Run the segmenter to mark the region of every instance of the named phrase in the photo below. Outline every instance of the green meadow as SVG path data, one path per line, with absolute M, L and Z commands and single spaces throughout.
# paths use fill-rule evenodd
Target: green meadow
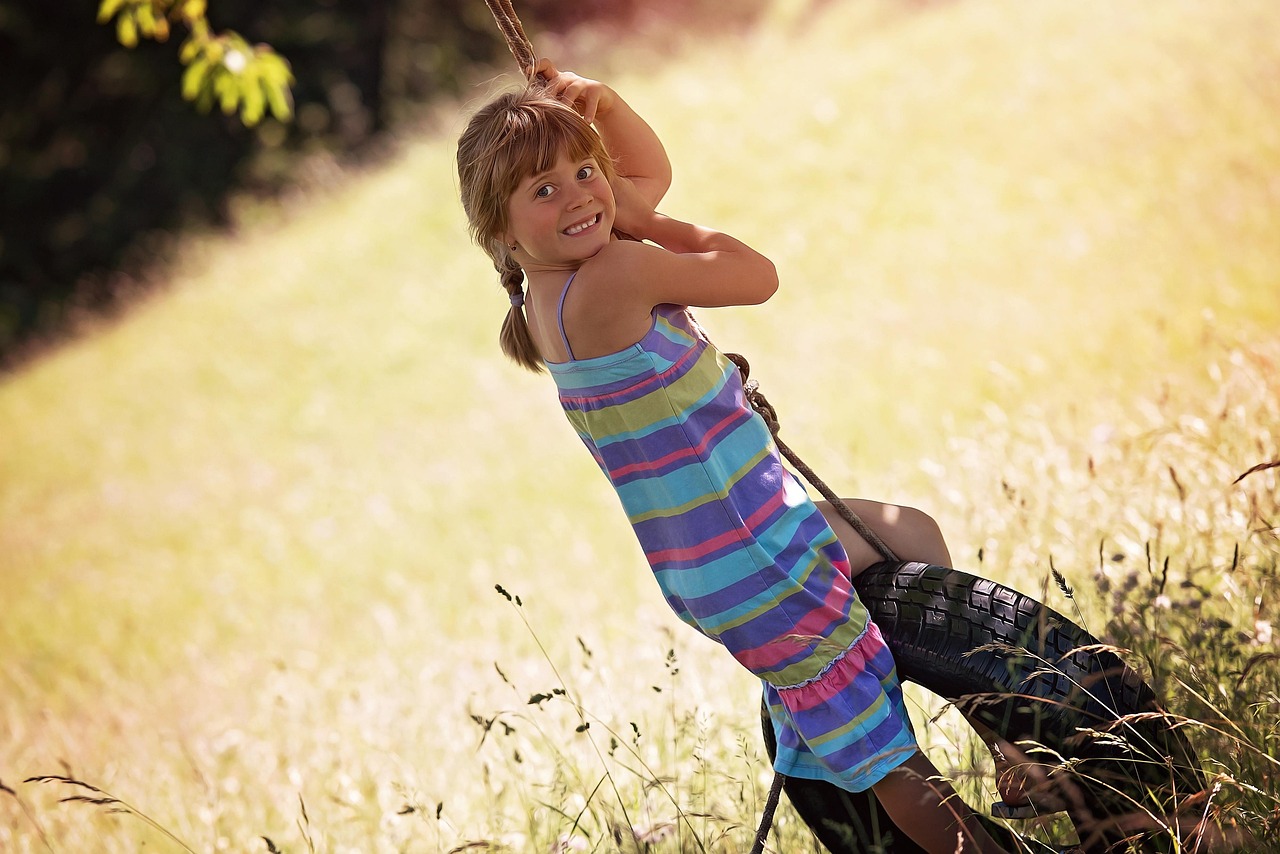
M 508 303 L 483 255 L 469 244 L 457 197 L 451 147 L 469 112 L 511 78 L 494 77 L 365 169 L 322 169 L 280 202 L 240 201 L 232 233 L 189 235 L 149 295 L 0 379 L 0 851 L 161 852 L 746 851 L 769 784 L 752 677 L 667 612 L 611 490 L 559 412 L 551 383 L 503 360 L 495 338 Z M 940 520 L 958 566 L 1035 594 L 1126 650 L 1193 726 L 1225 821 L 1280 836 L 1280 641 L 1272 633 L 1280 591 L 1280 468 L 1250 470 L 1280 457 L 1280 6 L 1272 0 L 982 0 L 777 3 L 747 32 L 648 44 L 639 36 L 564 47 L 560 65 L 610 81 L 660 133 L 676 169 L 666 211 L 740 236 L 776 261 L 783 287 L 766 306 L 699 312 L 713 340 L 745 356 L 780 415 L 784 439 L 839 492 L 920 506 Z M 980 760 L 936 699 L 912 690 L 918 732 L 975 806 L 992 800 Z M 819 850 L 784 805 L 771 850 Z M 1074 593 L 1049 581 L 1051 562 Z

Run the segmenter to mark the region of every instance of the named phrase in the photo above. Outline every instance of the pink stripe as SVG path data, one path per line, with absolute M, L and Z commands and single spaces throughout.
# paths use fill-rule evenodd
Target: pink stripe
M 653 565 L 662 562 L 693 561 L 733 541 L 751 538 L 757 524 L 783 502 L 784 498 L 782 491 L 778 491 L 772 498 L 741 525 L 710 539 L 689 547 L 668 549 L 647 554 L 649 562 Z
M 844 576 L 837 573 L 834 578 L 821 607 L 812 610 L 796 624 L 795 630 L 797 634 L 804 636 L 817 636 L 821 633 L 827 631 L 833 617 L 849 613 L 851 602 L 855 597 L 851 584 Z
M 780 506 L 785 500 L 785 491 L 779 488 L 771 498 L 746 520 L 744 524 L 749 528 L 754 530 Z
M 735 657 L 746 666 L 756 672 L 774 670 L 779 664 L 800 651 L 813 646 L 815 640 L 823 636 L 823 632 L 827 632 L 832 621 L 848 613 L 849 600 L 855 596 L 846 576 L 837 575 L 823 602 L 809 611 L 795 626 L 792 632 L 793 638 L 776 638 L 750 650 L 743 650 Z
M 744 527 L 738 526 L 717 536 L 691 547 L 668 549 L 647 554 L 648 559 L 651 565 L 675 561 L 693 561 L 729 543 L 750 537 L 750 532 Z
M 779 692 L 785 706 L 793 712 L 806 711 L 828 702 L 835 696 L 844 690 L 863 673 L 869 660 L 873 659 L 885 645 L 876 624 L 872 621 L 862 639 L 856 644 L 819 679 L 811 683 Z
M 742 416 L 742 412 L 732 412 L 705 433 L 703 439 L 698 445 L 681 448 L 653 461 L 634 463 L 620 467 L 610 473 L 615 480 L 638 472 L 651 471 L 665 466 L 680 459 L 693 455 L 701 455 L 710 445 L 714 439 L 736 420 Z

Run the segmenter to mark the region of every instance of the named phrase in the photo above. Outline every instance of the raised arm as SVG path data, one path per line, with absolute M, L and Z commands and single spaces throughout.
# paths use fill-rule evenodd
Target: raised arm
M 758 304 L 772 297 L 778 286 L 778 277 L 772 261 L 748 245 L 723 232 L 671 218 L 655 211 L 625 177 L 613 184 L 616 203 L 615 227 L 657 246 L 628 241 L 613 241 L 583 268 L 584 272 L 598 263 L 599 276 L 615 283 L 614 300 L 638 303 L 635 307 L 646 313 L 653 305 L 667 303 L 707 307 Z
M 548 89 L 553 95 L 574 106 L 587 121 L 594 124 L 607 149 L 616 161 L 619 174 L 629 179 L 650 205 L 657 205 L 670 186 L 672 174 L 671 165 L 661 141 L 652 129 L 612 88 L 598 81 L 582 77 L 571 72 L 559 71 L 550 59 L 541 59 L 535 67 L 535 72 L 547 80 Z

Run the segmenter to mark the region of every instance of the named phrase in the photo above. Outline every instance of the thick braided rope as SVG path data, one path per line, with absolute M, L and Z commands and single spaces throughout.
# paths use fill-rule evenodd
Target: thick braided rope
M 780 425 L 775 410 L 759 390 L 758 382 L 749 378 L 750 367 L 746 359 L 739 354 L 729 353 L 725 355 L 738 367 L 742 378 L 747 399 L 754 410 L 760 414 L 768 427 L 780 452 L 820 493 L 825 499 L 833 505 L 844 520 L 886 560 L 894 561 L 898 559 L 895 554 L 872 529 L 865 524 L 817 475 L 779 436 Z
M 751 854 L 763 854 L 764 849 L 785 780 L 785 776 L 775 772 L 767 799 L 751 852 Z
M 512 6 L 511 0 L 485 0 L 514 57 L 526 77 L 532 78 L 536 57 L 531 42 L 525 33 L 521 23 Z

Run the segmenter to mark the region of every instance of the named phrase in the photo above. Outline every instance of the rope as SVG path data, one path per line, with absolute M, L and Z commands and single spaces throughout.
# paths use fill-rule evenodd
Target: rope
M 532 79 L 536 56 L 531 42 L 525 33 L 522 25 L 512 6 L 511 0 L 485 0 L 498 25 L 514 58 L 526 77 Z
M 776 412 L 759 390 L 758 382 L 749 379 L 749 363 L 741 355 L 729 353 L 727 357 L 739 368 L 747 399 L 753 409 L 761 415 L 769 429 L 780 452 L 836 509 L 842 518 L 886 560 L 897 560 L 896 555 L 816 474 L 778 435 L 780 427 Z M 485 0 L 514 58 L 526 77 L 532 81 L 536 55 L 510 0 Z M 751 854 L 762 854 L 773 820 L 786 776 L 775 771 L 774 776 L 756 835 Z
M 755 411 L 761 415 L 769 429 L 779 450 L 786 458 L 825 499 L 832 504 L 843 519 L 887 561 L 897 561 L 897 557 L 887 544 L 850 509 L 779 436 L 780 425 L 774 408 L 759 390 L 759 382 L 749 379 L 750 366 L 746 359 L 739 354 L 727 353 L 727 357 L 738 367 L 743 382 L 747 400 Z
M 775 772 L 762 816 L 750 854 L 763 854 L 764 847 L 769 833 L 785 779 L 784 775 Z

